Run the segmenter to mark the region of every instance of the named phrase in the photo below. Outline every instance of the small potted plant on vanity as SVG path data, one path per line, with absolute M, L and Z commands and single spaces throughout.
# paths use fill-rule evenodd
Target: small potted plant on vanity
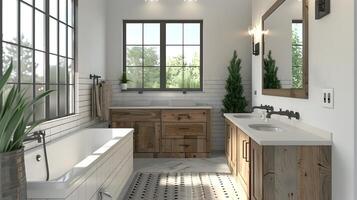
M 23 143 L 25 138 L 40 122 L 32 123 L 30 126 L 30 119 L 31 121 L 33 112 L 32 107 L 41 99 L 48 95 L 52 91 L 47 91 L 35 98 L 33 101 L 25 97 L 26 92 L 22 90 L 17 86 L 13 86 L 5 96 L 5 87 L 13 69 L 12 61 L 4 75 L 0 77 L 0 96 L 5 97 L 0 107 L 0 199 L 27 199 L 26 183 L 26 176 L 24 158 L 24 147 Z
M 130 80 L 127 79 L 127 76 L 126 71 L 124 71 L 120 80 L 121 88 L 123 90 L 127 90 L 128 89 L 128 85 L 127 85 Z

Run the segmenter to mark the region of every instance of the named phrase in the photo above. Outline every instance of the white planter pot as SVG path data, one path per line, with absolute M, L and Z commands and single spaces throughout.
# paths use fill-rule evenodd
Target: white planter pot
M 121 86 L 122 91 L 123 90 L 127 90 L 128 86 L 127 87 L 127 83 L 122 83 Z

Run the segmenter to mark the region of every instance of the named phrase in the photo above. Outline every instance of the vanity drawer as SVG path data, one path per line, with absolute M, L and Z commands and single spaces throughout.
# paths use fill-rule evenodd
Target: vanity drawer
M 161 151 L 165 153 L 178 153 L 182 152 L 189 153 L 203 153 L 207 151 L 206 148 L 206 143 L 207 143 L 206 139 L 163 139 L 161 143 Z
M 164 110 L 166 111 L 162 111 L 162 118 L 163 122 L 207 122 L 207 117 L 208 111 L 206 110 Z
M 206 123 L 163 123 L 163 125 L 162 134 L 163 138 L 176 138 L 181 139 L 202 138 L 206 138 Z
M 111 110 L 111 117 L 112 117 L 111 121 L 145 121 L 143 122 L 152 121 L 160 121 L 160 118 L 161 114 L 160 110 Z

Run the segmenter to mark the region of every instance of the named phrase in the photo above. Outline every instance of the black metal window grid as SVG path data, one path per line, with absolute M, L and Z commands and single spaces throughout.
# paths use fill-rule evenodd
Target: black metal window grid
M 2 55 L 0 63 L 0 77 L 7 68 L 11 58 L 14 64 L 14 71 L 1 100 L 5 97 L 6 93 L 13 85 L 17 85 L 22 89 L 26 90 L 27 97 L 33 99 L 38 95 L 46 90 L 55 90 L 52 94 L 34 107 L 33 121 L 51 120 L 71 115 L 75 113 L 75 72 L 76 62 L 75 41 L 76 25 L 75 21 L 76 9 L 76 4 L 75 0 L 0 0 L 0 9 L 2 10 L 0 30 L 2 34 L 0 51 Z
M 129 74 L 135 74 L 134 80 L 130 82 L 136 81 L 135 85 L 129 83 L 128 91 L 202 91 L 203 87 L 203 20 L 123 20 L 123 70 L 128 76 L 128 80 L 133 79 L 133 75 Z M 159 27 L 159 42 L 154 44 L 145 44 L 144 39 L 146 32 L 145 25 L 153 24 Z M 185 27 L 189 25 L 197 25 L 199 28 L 199 42 L 192 44 L 185 42 Z M 170 43 L 166 40 L 171 36 L 167 31 L 170 25 L 174 25 L 181 26 L 181 43 Z M 128 43 L 128 37 L 127 33 L 128 25 L 134 25 L 141 26 L 139 37 L 138 40 L 142 41 L 138 43 Z M 154 66 L 146 64 L 145 52 L 146 48 L 154 48 L 158 49 L 159 62 Z M 176 48 L 181 49 L 181 56 L 180 60 L 181 64 L 176 64 L 171 66 L 167 59 L 169 48 Z M 199 53 L 198 58 L 198 64 L 193 65 L 187 64 L 185 56 L 186 55 L 185 49 L 189 48 L 197 48 Z M 141 49 L 141 59 L 140 63 L 135 65 L 128 63 L 128 49 L 133 48 Z M 156 86 L 152 87 L 147 87 L 145 71 L 156 70 L 157 78 L 156 84 L 150 84 Z M 168 84 L 169 78 L 167 73 L 171 70 L 176 70 L 183 81 L 177 85 Z M 185 74 L 190 70 L 195 70 L 199 77 L 196 78 L 194 86 L 186 83 L 189 81 L 185 81 Z M 131 69 L 133 72 L 129 73 Z

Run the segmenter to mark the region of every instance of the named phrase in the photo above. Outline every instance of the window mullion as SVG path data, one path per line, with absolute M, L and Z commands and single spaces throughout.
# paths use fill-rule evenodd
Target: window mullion
M 145 61 L 144 57 L 145 59 L 144 52 L 144 23 L 142 23 L 142 64 L 141 62 L 142 66 L 142 70 L 141 68 L 142 74 L 142 83 L 141 88 L 144 89 L 144 65 L 145 67 L 144 63 Z
M 59 117 L 60 113 L 60 55 L 60 40 L 59 42 L 60 34 L 60 1 L 57 1 L 57 21 L 56 19 L 57 27 L 57 81 L 56 85 L 57 83 L 56 89 L 57 87 L 57 107 L 56 118 Z
M 49 56 L 50 47 L 49 46 L 49 19 L 50 21 L 49 12 L 49 0 L 46 0 L 45 4 L 45 31 L 45 50 L 46 54 L 45 75 L 45 87 L 47 92 L 50 89 L 49 84 L 50 80 L 49 78 L 50 74 L 49 69 L 50 69 Z M 45 108 L 46 107 L 45 111 L 46 119 L 48 120 L 50 117 L 50 105 L 49 107 L 50 102 L 50 98 L 48 95 L 46 98 Z
M 17 18 L 18 24 L 17 23 L 18 29 L 18 35 L 17 43 L 18 51 L 17 60 L 18 82 L 18 87 L 21 88 L 21 56 L 21 46 L 20 48 L 21 40 L 21 13 L 20 15 L 21 9 L 21 4 L 20 0 L 16 0 L 18 1 L 18 11 L 17 15 L 18 19 Z
M 35 48 L 35 14 L 35 0 L 33 0 L 33 4 L 32 11 L 33 11 L 32 16 L 33 17 L 32 20 L 32 42 L 33 47 L 32 52 L 33 56 L 32 60 L 33 58 L 32 66 L 33 64 L 32 83 L 32 93 L 33 99 L 35 99 L 36 93 L 35 87 L 36 81 L 35 83 L 36 71 L 36 65 L 35 58 L 36 60 L 35 53 L 36 55 Z M 33 112 L 32 116 L 33 118 L 33 122 L 35 122 L 35 105 L 32 106 Z
M 160 24 L 160 89 L 164 90 L 165 88 L 166 90 L 166 23 L 162 22 Z
M 185 47 L 184 42 L 185 38 L 184 36 L 185 32 L 184 31 L 185 25 L 186 24 L 182 23 L 182 89 L 186 88 L 185 87 L 185 56 L 184 56 L 185 54 L 184 49 Z
M 66 76 L 65 74 L 66 84 L 66 115 L 70 114 L 69 113 L 69 106 L 70 102 L 69 95 L 69 80 L 68 63 L 68 41 L 69 43 L 68 36 L 68 23 L 69 25 L 68 16 L 68 10 L 69 4 L 68 6 L 68 1 L 66 0 L 66 56 L 65 60 Z
M 3 19 L 2 18 L 2 13 L 0 16 L 0 31 L 1 35 L 0 50 L 0 55 L 3 55 L 3 42 L 2 33 L 3 33 L 2 29 L 3 23 L 2 24 Z M 0 63 L 0 77 L 4 76 L 3 75 L 3 59 L 1 56 Z M 0 96 L 0 109 L 2 109 L 3 99 L 3 93 L 1 93 Z M 0 0 L 0 10 L 2 11 L 3 9 L 2 0 Z

